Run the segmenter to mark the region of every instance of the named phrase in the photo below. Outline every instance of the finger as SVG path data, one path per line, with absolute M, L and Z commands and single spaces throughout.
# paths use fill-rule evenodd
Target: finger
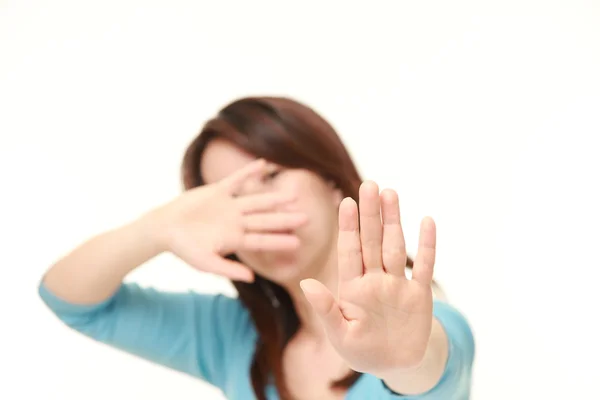
M 432 218 L 426 217 L 421 223 L 419 239 L 419 246 L 417 254 L 415 258 L 415 262 L 413 267 L 412 278 L 424 285 L 429 285 L 432 283 L 434 267 L 436 255 L 436 225 Z
M 358 208 L 356 203 L 353 199 L 348 197 L 343 200 L 339 207 L 339 213 L 338 254 L 338 267 L 340 276 L 340 280 L 349 280 L 363 276 L 363 259 L 361 249 L 361 244 L 359 230 Z
M 360 238 L 362 246 L 362 253 L 365 272 L 383 271 L 382 253 L 382 229 L 380 207 L 379 189 L 376 183 L 372 181 L 366 181 L 361 185 L 359 193 Z
M 315 311 L 322 322 L 329 338 L 334 343 L 339 343 L 347 331 L 348 324 L 332 294 L 322 283 L 314 279 L 304 279 L 300 284 L 305 296 Z
M 240 263 L 215 255 L 210 255 L 203 262 L 204 267 L 201 270 L 212 273 L 234 280 L 248 282 L 254 281 L 254 274 L 252 270 L 246 266 Z
M 249 163 L 242 168 L 236 171 L 219 182 L 220 186 L 221 185 L 232 195 L 241 187 L 245 180 L 259 173 L 264 171 L 267 165 L 266 161 L 263 159 L 258 159 Z
M 305 213 L 293 212 L 273 212 L 271 213 L 260 213 L 243 216 L 242 223 L 246 231 L 285 231 L 299 228 L 307 222 L 308 218 Z
M 263 234 L 259 233 L 248 233 L 244 235 L 241 246 L 243 250 L 258 251 L 285 251 L 294 250 L 298 248 L 300 244 L 299 238 L 297 236 L 290 234 L 267 233 Z
M 400 277 L 405 277 L 406 260 L 407 256 L 406 252 L 405 241 L 401 224 L 398 195 L 395 191 L 387 189 L 382 192 L 380 196 L 382 207 L 383 236 L 382 243 L 382 257 L 384 269 L 391 274 Z
M 293 201 L 297 198 L 297 194 L 290 192 L 268 192 L 264 193 L 254 194 L 241 196 L 236 198 L 235 201 L 242 213 L 246 214 L 249 213 L 265 211 L 274 209 L 275 207 L 289 203 Z

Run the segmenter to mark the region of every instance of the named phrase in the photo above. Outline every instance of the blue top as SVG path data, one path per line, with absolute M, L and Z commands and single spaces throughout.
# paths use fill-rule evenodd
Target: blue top
M 119 290 L 109 299 L 94 305 L 78 305 L 69 303 L 57 297 L 42 283 L 39 288 L 40 297 L 62 321 L 72 328 L 94 339 L 151 361 L 199 378 L 221 389 L 228 399 L 250 400 L 254 398 L 250 377 L 250 368 L 257 336 L 249 313 L 238 299 L 222 295 L 210 295 L 191 292 L 183 293 L 167 293 L 129 283 L 122 284 Z M 436 387 L 426 394 L 415 396 L 402 396 L 394 394 L 375 376 L 364 374 L 348 391 L 346 400 L 383 400 L 387 399 L 420 400 L 465 400 L 469 398 L 471 375 L 475 347 L 472 332 L 465 318 L 455 309 L 446 303 L 434 300 L 434 314 L 444 327 L 449 339 L 449 357 L 444 375 Z M 274 387 L 267 387 L 268 400 L 275 400 L 279 397 Z

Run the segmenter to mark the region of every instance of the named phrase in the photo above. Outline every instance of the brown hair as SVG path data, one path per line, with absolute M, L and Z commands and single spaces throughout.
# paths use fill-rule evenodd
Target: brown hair
M 200 169 L 200 161 L 207 144 L 214 138 L 222 138 L 238 146 L 249 153 L 285 167 L 309 170 L 336 184 L 345 197 L 350 197 L 358 202 L 358 191 L 362 180 L 350 155 L 334 128 L 312 109 L 291 99 L 271 97 L 249 97 L 234 101 L 222 109 L 217 116 L 206 123 L 200 133 L 188 147 L 183 160 L 182 174 L 185 190 L 204 184 Z M 254 283 L 234 282 L 240 300 L 249 311 L 258 335 L 251 371 L 251 378 L 256 397 L 260 400 L 266 400 L 265 389 L 272 377 L 282 400 L 292 399 L 284 379 L 282 358 L 283 350 L 301 326 L 290 296 L 284 288 L 260 276 L 256 276 Z M 331 383 L 333 388 L 349 388 L 361 375 L 352 371 L 347 377 Z M 413 262 L 409 257 L 407 263 L 410 268 Z M 237 259 L 232 254 L 230 259 Z

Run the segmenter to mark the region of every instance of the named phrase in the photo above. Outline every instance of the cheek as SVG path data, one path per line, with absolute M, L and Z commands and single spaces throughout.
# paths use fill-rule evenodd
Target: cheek
M 323 182 L 311 180 L 309 181 L 296 182 L 294 189 L 299 195 L 296 205 L 299 210 L 307 213 L 312 224 L 330 224 L 333 222 L 337 224 L 338 210 L 341 199 L 341 195 L 338 190 L 333 189 Z
M 263 253 L 255 252 L 247 252 L 241 251 L 243 252 L 237 252 L 236 255 L 240 262 L 251 269 L 255 272 L 261 273 L 261 265 L 265 265 L 264 264 L 263 256 L 264 257 Z
M 277 180 L 274 184 L 274 190 L 281 191 L 287 193 L 293 193 L 299 196 L 304 194 L 308 188 L 296 179 L 284 179 L 286 178 Z
M 334 231 L 337 231 L 338 219 L 338 207 L 332 199 L 326 196 L 322 197 L 315 197 L 306 199 L 307 203 L 302 206 L 302 209 L 307 211 L 309 216 L 310 226 L 314 234 L 322 238 L 329 235 Z
M 259 256 L 261 252 L 255 251 L 237 251 L 236 254 L 237 258 L 243 263 L 249 266 L 254 263 L 252 261 L 257 259 Z

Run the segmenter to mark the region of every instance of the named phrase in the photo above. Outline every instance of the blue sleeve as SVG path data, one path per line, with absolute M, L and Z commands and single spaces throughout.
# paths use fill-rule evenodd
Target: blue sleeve
M 42 283 L 39 287 L 39 294 L 48 307 L 68 326 L 98 341 L 170 368 L 202 379 L 222 389 L 226 381 L 227 365 L 233 355 L 228 353 L 231 344 L 243 339 L 250 328 L 248 315 L 238 300 L 221 295 L 209 295 L 190 292 L 184 293 L 169 293 L 143 288 L 135 284 L 123 284 L 111 298 L 98 304 L 90 305 L 79 305 L 68 303 L 55 295 Z
M 448 338 L 449 350 L 447 363 L 445 371 L 439 383 L 430 393 L 433 395 L 443 394 L 443 398 L 448 399 L 469 399 L 470 395 L 472 371 L 475 354 L 475 343 L 472 330 L 466 318 L 456 309 L 446 302 L 440 301 L 436 301 L 434 305 L 434 315 L 443 327 Z
M 448 358 L 444 373 L 437 385 L 427 393 L 414 396 L 404 396 L 395 394 L 382 383 L 381 387 L 386 393 L 381 399 L 408 400 L 435 400 L 439 399 L 450 400 L 466 400 L 470 399 L 472 369 L 475 355 L 475 344 L 473 334 L 469 324 L 463 315 L 449 304 L 435 299 L 434 308 L 434 315 L 444 328 L 448 339 Z

